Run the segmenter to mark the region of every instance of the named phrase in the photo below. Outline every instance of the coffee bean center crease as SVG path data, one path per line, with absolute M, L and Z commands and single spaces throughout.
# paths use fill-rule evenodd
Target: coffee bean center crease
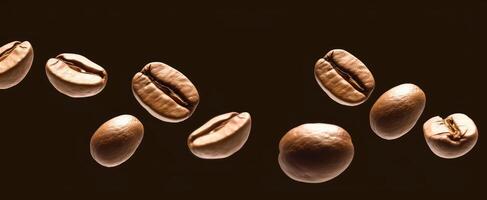
M 198 137 L 200 137 L 204 135 L 207 135 L 213 132 L 216 132 L 222 128 L 231 121 L 232 118 L 237 116 L 238 114 L 239 113 L 234 113 L 229 116 L 229 117 L 211 125 L 209 128 L 204 131 L 203 131 L 199 134 L 192 137 L 190 139 L 191 142 L 195 141 Z
M 450 133 L 448 136 L 451 140 L 458 141 L 465 135 L 466 131 L 462 133 L 455 122 L 454 121 L 452 117 L 450 116 L 445 119 L 444 122 L 451 132 Z
M 73 60 L 69 60 L 61 57 L 57 57 L 58 60 L 60 60 L 65 63 L 69 67 L 74 70 L 81 73 L 92 74 L 96 74 L 103 78 L 107 75 L 101 71 L 93 69 L 80 62 Z
M 337 71 L 340 76 L 341 76 L 348 82 L 357 90 L 363 93 L 366 93 L 367 91 L 366 86 L 365 88 L 364 84 L 356 80 L 360 80 L 352 74 L 351 74 L 347 72 L 343 69 L 339 67 L 337 63 L 335 62 L 333 58 L 333 54 L 332 53 L 329 57 L 325 57 L 324 59 L 329 62 L 332 67 Z
M 15 48 L 21 44 L 21 42 L 15 42 L 15 44 L 11 47 L 5 51 L 4 52 L 0 52 L 0 61 L 4 60 Z
M 151 69 L 149 64 L 149 66 L 146 70 L 142 70 L 142 72 L 141 73 L 148 77 L 155 86 L 161 90 L 177 103 L 182 106 L 186 108 L 192 107 L 191 106 L 191 104 L 187 102 L 189 101 L 183 96 L 185 95 L 180 94 L 178 90 L 170 87 L 170 84 L 168 84 L 155 77 L 150 73 Z

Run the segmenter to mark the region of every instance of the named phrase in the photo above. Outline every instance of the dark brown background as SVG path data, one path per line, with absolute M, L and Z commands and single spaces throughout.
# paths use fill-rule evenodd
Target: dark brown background
M 280 3 L 197 3 L 184 1 L 151 3 L 139 1 L 133 3 L 113 2 L 26 2 L 14 0 L 1 0 L 0 5 L 2 18 L 0 40 L 2 45 L 15 40 L 29 40 L 35 49 L 34 64 L 24 81 L 10 89 L 0 91 L 1 127 L 1 191 L 19 195 L 65 194 L 69 197 L 111 195 L 119 194 L 126 196 L 150 195 L 154 198 L 172 199 L 171 194 L 219 198 L 272 193 L 274 198 L 292 196 L 326 198 L 352 195 L 357 197 L 374 196 L 396 197 L 406 195 L 482 195 L 485 191 L 486 167 L 482 133 L 485 84 L 485 29 L 487 22 L 487 2 L 386 4 L 379 2 L 330 2 L 290 4 Z M 305 184 L 292 181 L 282 173 L 277 163 L 278 143 L 282 135 L 295 126 L 310 122 L 332 123 L 344 127 L 352 135 L 356 153 L 351 166 L 338 178 L 322 184 Z M 147 113 L 135 100 L 130 89 L 131 77 L 150 61 L 160 61 L 172 65 L 190 78 L 197 87 L 202 99 L 194 115 L 182 123 L 173 124 L 161 122 Z M 362 60 L 374 74 L 377 85 L 370 99 L 359 107 L 347 107 L 335 103 L 320 89 L 313 76 L 313 63 L 333 47 L 346 49 Z M 382 140 L 369 129 L 368 111 L 376 99 L 389 88 L 407 82 L 418 84 L 427 93 L 427 106 L 416 127 L 406 135 L 394 141 Z M 228 111 L 249 111 L 253 120 L 251 135 L 244 148 L 229 158 L 221 160 L 201 160 L 192 155 L 186 147 L 186 137 L 195 129 L 214 116 Z M 64 52 L 80 53 L 104 67 L 109 73 L 108 85 L 99 95 L 90 98 L 72 99 L 56 91 L 45 77 L 44 64 L 49 58 Z M 126 113 L 139 117 L 145 127 L 145 135 L 142 143 L 133 157 L 121 166 L 114 168 L 104 168 L 92 160 L 89 151 L 89 140 L 93 132 L 107 119 Z M 445 116 L 456 112 L 466 113 L 477 123 L 481 135 L 476 147 L 465 156 L 452 160 L 441 159 L 431 152 L 423 139 L 421 126 L 424 121 L 435 115 Z

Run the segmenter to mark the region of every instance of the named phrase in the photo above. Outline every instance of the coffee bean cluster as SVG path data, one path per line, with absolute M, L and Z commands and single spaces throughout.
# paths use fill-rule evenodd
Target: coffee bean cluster
M 286 175 L 297 181 L 309 183 L 321 183 L 333 179 L 346 170 L 352 161 L 355 151 L 350 134 L 343 128 L 333 124 L 317 123 L 307 123 L 291 129 L 280 139 L 278 160 L 280 167 Z M 170 66 L 160 62 L 150 62 L 133 76 L 131 89 L 135 98 L 148 113 L 161 121 L 175 123 L 187 120 L 195 111 L 201 99 L 197 89 L 187 76 Z M 316 62 L 314 69 L 314 75 L 317 82 L 326 94 L 337 103 L 347 106 L 358 106 L 369 98 L 375 87 L 375 81 L 373 75 L 363 62 L 345 50 L 336 49 L 330 51 Z M 406 134 L 415 126 L 426 105 L 426 95 L 420 87 L 409 82 L 394 87 L 382 94 L 373 105 L 369 113 L 370 127 L 379 137 L 388 140 L 396 139 Z M 213 118 L 189 135 L 187 141 L 188 149 L 196 156 L 203 159 L 221 159 L 231 156 L 243 147 L 249 136 L 251 129 L 251 115 L 247 112 L 229 112 Z M 104 89 L 108 81 L 108 75 L 105 69 L 82 55 L 70 53 L 62 53 L 46 62 L 45 68 L 48 79 L 57 91 L 72 98 L 84 98 L 96 95 Z M 115 167 L 125 162 L 135 153 L 143 138 L 145 126 L 133 115 L 120 115 L 105 122 L 93 134 L 90 141 L 90 152 L 94 160 L 104 167 Z M 465 155 L 474 147 L 478 139 L 478 131 L 474 122 L 466 114 L 456 113 L 444 118 L 437 116 L 426 121 L 423 126 L 423 132 L 427 144 L 434 154 L 443 158 L 455 158 Z M 20 83 L 30 70 L 34 56 L 33 46 L 27 41 L 21 42 L 15 41 L 0 47 L 0 89 L 8 89 Z

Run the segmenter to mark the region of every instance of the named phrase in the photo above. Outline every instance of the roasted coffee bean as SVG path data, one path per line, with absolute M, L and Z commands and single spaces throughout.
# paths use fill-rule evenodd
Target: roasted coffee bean
M 364 102 L 368 99 L 375 87 L 375 81 L 373 75 L 365 65 L 357 58 L 345 50 L 336 49 L 330 51 L 322 58 L 316 62 L 314 72 L 317 82 L 330 98 L 340 104 L 350 106 L 355 106 Z
M 106 84 L 108 79 L 108 75 L 104 68 L 89 60 L 85 57 L 80 55 L 69 53 L 64 53 L 48 60 L 45 68 L 47 76 L 52 85 L 60 92 L 70 97 L 77 98 L 94 96 L 95 95 L 102 91 Z
M 354 153 L 354 147 L 350 136 L 348 132 L 342 128 L 338 126 L 330 124 L 315 123 L 313 124 L 304 124 L 292 129 L 283 136 L 279 144 L 279 155 L 278 160 L 281 168 L 287 176 L 297 181 L 308 183 L 319 183 L 328 181 L 336 177 L 347 169 L 353 159 Z
M 144 128 L 141 122 L 133 116 L 129 115 L 121 115 L 111 119 L 100 126 L 92 136 L 90 144 L 90 151 L 93 158 L 96 161 L 101 165 L 107 167 L 112 167 L 117 166 L 129 159 L 134 153 L 143 139 L 144 132 Z
M 423 126 L 424 136 L 429 147 L 433 153 L 440 157 L 449 159 L 452 158 L 456 158 L 464 155 L 470 151 L 475 145 L 478 139 L 478 131 L 475 124 L 466 114 L 457 113 L 449 116 L 444 119 L 438 116 L 432 118 L 425 122 Z
M 15 41 L 0 47 L 0 89 L 7 89 L 16 85 L 23 80 L 29 71 L 31 67 L 33 60 L 34 55 L 32 45 L 27 41 L 21 42 Z
M 140 104 L 153 116 L 163 121 L 170 122 L 180 122 L 190 117 L 196 108 L 199 102 L 199 95 L 196 88 L 187 77 L 177 70 L 163 63 L 157 62 L 153 62 L 148 64 L 132 78 L 132 90 L 135 97 Z
M 414 126 L 424 110 L 426 102 L 426 97 L 424 92 L 417 86 L 413 84 L 403 84 L 393 88 L 382 94 L 371 108 L 369 116 L 371 128 L 377 135 L 384 139 L 390 140 L 398 138 L 410 131 Z
M 191 152 L 198 157 L 206 159 L 216 159 L 225 158 L 230 156 L 242 148 L 249 136 L 251 128 L 251 116 L 248 112 L 240 113 L 232 112 L 230 113 L 223 114 L 213 118 L 192 133 L 190 135 L 188 139 L 188 146 Z

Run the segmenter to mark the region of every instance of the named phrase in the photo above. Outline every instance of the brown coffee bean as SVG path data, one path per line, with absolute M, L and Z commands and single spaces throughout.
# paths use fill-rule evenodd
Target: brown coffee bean
M 426 102 L 426 97 L 424 92 L 417 86 L 413 84 L 403 84 L 393 88 L 382 94 L 371 108 L 369 116 L 371 128 L 377 135 L 384 139 L 390 140 L 398 138 L 410 131 L 414 126 L 421 115 L 424 109 Z
M 345 50 L 335 49 L 328 52 L 325 57 L 320 59 L 316 62 L 314 72 L 317 82 L 330 98 L 342 105 L 353 106 L 359 105 L 367 100 L 375 87 L 375 81 L 373 75 L 365 65 L 357 58 Z
M 240 150 L 247 140 L 249 136 L 251 128 L 251 118 L 249 113 L 245 112 L 241 113 L 232 112 L 230 113 L 223 114 L 213 118 L 192 133 L 190 135 L 188 139 L 188 146 L 191 152 L 198 157 L 206 159 L 219 159 L 228 157 Z
M 135 152 L 142 140 L 144 133 L 144 128 L 141 122 L 136 117 L 129 115 L 121 115 L 111 119 L 100 126 L 92 136 L 90 143 L 90 151 L 93 158 L 96 161 L 101 165 L 107 167 L 114 167 L 119 165 L 129 159 Z
M 27 41 L 21 42 L 15 41 L 0 47 L 0 89 L 7 89 L 16 85 L 23 80 L 29 71 L 31 67 L 33 60 L 34 55 L 32 45 Z
M 70 53 L 64 53 L 48 60 L 45 67 L 47 77 L 53 86 L 60 92 L 70 97 L 77 98 L 88 97 L 93 96 L 101 92 L 106 85 L 108 78 L 107 72 L 100 66 L 83 56 Z
M 462 156 L 469 152 L 475 145 L 478 139 L 478 131 L 475 123 L 466 115 L 461 113 L 457 113 L 451 115 L 444 119 L 438 116 L 432 118 L 425 122 L 423 126 L 424 137 L 429 147 L 433 153 L 440 157 L 450 159 Z
M 350 136 L 348 132 L 342 128 L 338 126 L 330 124 L 315 123 L 313 124 L 304 124 L 292 129 L 283 136 L 279 144 L 279 155 L 278 160 L 281 168 L 287 176 L 297 181 L 308 183 L 319 183 L 329 181 L 337 176 L 347 169 L 353 159 L 354 153 L 354 147 Z
M 177 70 L 163 63 L 157 62 L 153 62 L 148 64 L 132 78 L 132 90 L 135 97 L 140 104 L 153 116 L 163 121 L 170 122 L 180 122 L 190 117 L 196 108 L 199 102 L 199 95 L 196 88 L 187 77 Z

